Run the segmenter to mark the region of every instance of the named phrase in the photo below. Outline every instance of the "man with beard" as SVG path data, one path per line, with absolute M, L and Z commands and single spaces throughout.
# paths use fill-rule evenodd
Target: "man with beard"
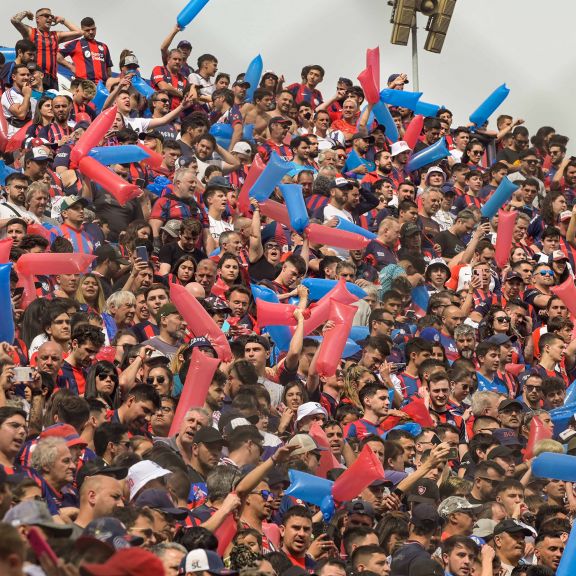
M 137 384 L 127 393 L 127 397 L 118 409 L 108 412 L 107 416 L 107 420 L 114 423 L 120 423 L 127 427 L 129 432 L 133 435 L 141 435 L 149 437 L 148 427 L 150 423 L 152 415 L 159 409 L 161 404 L 159 395 L 153 387 L 147 384 Z
M 309 170 L 315 170 L 310 164 L 310 159 L 309 155 L 311 141 L 305 136 L 297 136 L 291 140 L 290 146 L 292 151 L 294 164 Z
M 433 144 L 439 140 L 441 136 L 441 124 L 439 119 L 434 117 L 429 117 L 425 119 L 423 128 L 424 136 L 423 140 L 418 140 L 414 148 L 414 153 L 420 152 Z
M 449 362 L 453 362 L 458 358 L 459 354 L 456 342 L 454 338 L 455 329 L 463 323 L 464 317 L 459 307 L 451 305 L 444 308 L 441 318 L 442 320 L 442 327 L 440 331 L 440 343 L 444 348 L 446 356 Z
M 442 559 L 445 569 L 445 573 L 454 576 L 470 576 L 476 559 L 480 552 L 479 546 L 472 540 L 464 535 L 455 535 L 448 538 L 443 542 L 441 547 L 442 553 Z
M 406 167 L 412 150 L 405 141 L 399 141 L 392 144 L 391 149 L 391 162 L 392 160 L 391 177 L 397 189 L 408 176 L 408 171 Z
M 83 395 L 85 391 L 87 370 L 93 364 L 95 357 L 104 343 L 104 336 L 101 330 L 94 326 L 84 324 L 76 327 L 72 333 L 71 338 L 71 351 L 64 361 L 62 367 L 62 386 L 77 395 Z
M 562 532 L 552 532 L 546 531 L 538 534 L 535 543 L 535 553 L 538 566 L 545 566 L 555 573 L 563 555 L 566 543 Z
M 551 190 L 560 190 L 570 200 L 570 204 L 573 203 L 576 193 L 576 161 L 572 160 L 572 157 L 565 157 L 554 176 L 550 186 Z
M 352 146 L 352 152 L 355 152 L 358 157 L 363 160 L 366 160 L 366 155 L 370 147 L 374 142 L 373 136 L 361 132 L 357 132 L 352 135 L 350 139 Z M 351 170 L 354 172 L 362 174 L 367 174 L 368 171 L 365 164 L 360 171 L 358 168 Z
M 291 125 L 291 120 L 287 119 L 282 116 L 272 116 L 268 122 L 269 136 L 258 148 L 258 152 L 264 163 L 268 162 L 273 151 L 286 161 L 293 159 L 293 152 L 290 146 L 285 144 L 285 140 Z
M 23 174 L 15 172 L 10 174 L 6 177 L 5 186 L 8 200 L 0 205 L 0 228 L 5 233 L 6 224 L 10 220 L 16 217 L 21 218 L 28 223 L 39 223 L 39 219 L 25 208 L 26 192 L 31 180 Z
M 383 150 L 378 152 L 374 160 L 377 169 L 366 174 L 361 181 L 363 185 L 369 185 L 373 184 L 379 180 L 391 178 L 392 169 L 392 158 L 390 152 L 387 150 Z
M 39 133 L 39 137 L 47 140 L 52 144 L 56 144 L 60 146 L 67 143 L 73 131 L 69 123 L 70 112 L 72 107 L 72 101 L 70 97 L 62 95 L 54 97 L 52 104 L 52 109 L 54 113 L 54 118 L 53 122 L 43 128 Z
M 158 256 L 158 260 L 160 264 L 158 275 L 163 276 L 167 275 L 170 271 L 173 265 L 183 256 L 192 255 L 197 262 L 202 261 L 206 256 L 203 250 L 200 250 L 196 247 L 199 239 L 202 234 L 202 223 L 195 218 L 185 218 L 181 222 L 177 229 L 177 233 L 178 240 L 164 244 L 160 250 Z M 167 225 L 160 230 L 168 229 Z M 169 229 L 172 230 L 172 225 Z
M 249 528 L 256 530 L 262 537 L 262 552 L 265 554 L 272 552 L 274 549 L 263 530 L 263 524 L 269 518 L 272 511 L 272 505 L 274 495 L 270 490 L 268 483 L 262 480 L 249 494 L 245 500 L 240 519 L 240 523 L 244 529 Z
M 563 143 L 559 142 L 551 142 L 548 147 L 550 159 L 550 167 L 548 168 L 546 180 L 546 186 L 550 188 L 551 181 L 561 165 L 564 160 L 566 156 L 566 147 Z
M 231 173 L 240 167 L 240 162 L 236 157 L 221 146 L 217 144 L 216 139 L 211 134 L 207 133 L 200 136 L 193 141 L 194 151 L 197 161 L 198 169 L 197 178 L 200 180 L 204 178 L 205 172 L 208 166 L 213 165 L 219 167 L 224 175 Z M 219 159 L 213 157 L 214 152 L 217 152 Z
M 159 334 L 143 342 L 143 345 L 147 345 L 151 346 L 169 358 L 172 359 L 177 352 L 182 342 L 184 334 L 185 323 L 181 315 L 175 305 L 170 303 L 162 305 L 156 315 L 156 320 L 159 331 Z
M 290 126 L 294 126 L 292 120 L 289 115 L 294 102 L 294 99 L 292 95 L 288 90 L 284 89 L 276 96 L 276 106 L 270 113 L 271 117 L 280 117 L 288 122 Z
M 474 328 L 466 324 L 461 324 L 454 329 L 454 339 L 458 353 L 461 358 L 472 359 L 474 354 L 476 344 Z
M 311 514 L 307 508 L 303 506 L 294 506 L 285 513 L 283 519 L 283 523 L 280 527 L 280 531 L 282 538 L 282 552 L 293 566 L 297 566 L 312 571 L 315 561 L 312 555 L 308 553 L 311 547 L 312 531 L 312 519 Z M 323 538 L 317 538 L 314 542 L 322 553 Z
M 543 182 L 539 178 L 540 168 L 538 152 L 533 147 L 526 150 L 522 150 L 519 154 L 520 164 L 520 169 L 508 175 L 508 179 L 513 182 L 525 180 L 529 178 L 537 181 L 538 185 L 538 193 L 543 196 L 547 193 Z
M 358 103 L 353 98 L 347 98 L 344 102 L 342 109 L 342 114 L 340 119 L 334 121 L 330 127 L 332 131 L 338 131 L 342 132 L 346 140 L 347 146 L 351 142 L 353 135 L 357 133 L 357 129 L 356 124 L 359 112 L 358 107 Z

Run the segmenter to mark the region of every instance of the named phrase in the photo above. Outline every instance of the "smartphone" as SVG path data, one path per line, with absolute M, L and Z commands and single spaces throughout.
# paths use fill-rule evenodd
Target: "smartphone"
M 146 262 L 150 261 L 149 260 L 149 257 L 147 249 L 145 246 L 136 246 L 136 256 L 142 260 Z
M 13 370 L 14 378 L 12 379 L 16 382 L 32 382 L 34 379 L 34 370 L 30 367 L 14 367 Z
M 30 527 L 27 534 L 27 538 L 32 549 L 38 559 L 44 554 L 46 554 L 54 564 L 58 565 L 58 557 L 38 529 L 34 527 Z
M 145 188 L 146 184 L 146 180 L 142 178 L 137 178 L 135 181 L 136 186 L 137 186 L 142 189 Z
M 489 223 L 490 219 L 489 217 L 482 216 L 480 219 L 480 224 Z
M 457 448 L 451 448 L 448 454 L 448 460 L 458 460 L 459 458 L 459 456 Z
M 440 438 L 435 434 L 434 434 L 431 439 L 430 442 L 435 446 L 440 444 L 441 442 Z
M 21 297 L 24 291 L 24 287 L 17 287 L 12 290 L 12 297 L 15 298 Z
M 396 372 L 401 372 L 406 368 L 406 364 L 404 363 L 393 363 L 391 372 L 398 373 Z

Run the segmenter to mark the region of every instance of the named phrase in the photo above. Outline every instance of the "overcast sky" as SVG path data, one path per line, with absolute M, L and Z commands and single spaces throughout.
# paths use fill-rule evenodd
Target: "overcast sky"
M 470 113 L 496 87 L 505 81 L 512 92 L 498 111 L 524 118 L 532 134 L 541 125 L 549 125 L 574 140 L 570 152 L 576 155 L 576 116 L 574 112 L 576 43 L 574 27 L 576 4 L 573 0 L 458 0 L 442 55 L 431 54 L 422 50 L 427 32 L 420 32 L 420 90 L 424 91 L 423 100 L 444 105 L 455 113 L 455 126 L 466 121 Z M 206 51 L 218 56 L 220 70 L 234 75 L 243 71 L 256 54 L 261 53 L 265 68 L 284 74 L 287 82 L 298 82 L 301 66 L 317 62 L 326 68 L 326 78 L 320 88 L 325 97 L 331 95 L 338 76 L 354 78 L 364 68 L 366 48 L 380 45 L 382 81 L 391 73 L 403 71 L 412 76 L 410 48 L 390 45 L 390 8 L 385 0 L 211 0 L 197 18 L 177 39 L 187 38 L 193 45 L 192 61 Z M 90 15 L 96 20 L 99 29 L 98 38 L 108 44 L 115 64 L 122 48 L 130 48 L 137 54 L 146 75 L 160 62 L 158 46 L 175 22 L 176 15 L 186 3 L 172 0 L 106 0 L 96 3 L 53 0 L 46 3 L 54 12 L 78 23 L 82 17 Z M 19 37 L 8 19 L 22 9 L 36 10 L 44 4 L 26 4 L 25 0 L 3 0 L 0 27 L 0 44 L 12 46 Z M 418 24 L 425 26 L 425 17 Z

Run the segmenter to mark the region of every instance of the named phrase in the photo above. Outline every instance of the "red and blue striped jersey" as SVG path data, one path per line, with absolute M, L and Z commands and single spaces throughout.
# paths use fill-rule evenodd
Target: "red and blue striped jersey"
M 94 247 L 93 239 L 83 230 L 75 229 L 69 225 L 63 224 L 58 227 L 47 224 L 43 226 L 48 229 L 50 233 L 50 242 L 52 243 L 57 236 L 61 236 L 68 239 L 72 244 L 75 253 L 92 254 Z
M 75 77 L 83 79 L 88 79 L 96 83 L 101 80 L 106 81 L 108 77 L 107 69 L 113 66 L 109 50 L 106 44 L 93 40 L 87 40 L 84 38 L 80 38 L 67 43 L 64 47 L 60 49 L 60 54 L 64 57 L 70 56 L 75 66 Z
M 46 503 L 51 514 L 56 516 L 59 512 L 60 508 L 69 507 L 73 507 L 78 508 L 79 504 L 79 498 L 77 493 L 71 484 L 64 487 L 60 493 L 46 482 L 46 481 L 36 470 L 28 470 L 31 477 L 41 489 L 42 493 L 42 498 Z
M 158 199 L 154 205 L 151 212 L 150 219 L 156 219 L 165 222 L 172 219 L 182 220 L 191 217 L 196 217 L 205 225 L 207 225 L 207 219 L 205 215 L 202 215 L 198 207 L 194 206 L 182 199 L 170 194 Z
M 294 98 L 296 104 L 303 102 L 309 102 L 313 110 L 318 106 L 323 103 L 323 98 L 321 92 L 316 89 L 310 89 L 306 84 L 300 83 L 295 83 L 288 86 L 286 90 L 291 93 Z
M 181 92 L 184 91 L 188 84 L 188 80 L 180 73 L 175 74 L 170 72 L 167 67 L 161 66 L 157 66 L 153 68 L 151 76 L 151 86 L 156 90 L 161 90 L 159 83 L 161 82 L 165 82 Z M 174 110 L 180 103 L 182 99 L 180 97 L 169 95 L 171 110 Z
M 324 208 L 328 204 L 329 198 L 326 196 L 320 194 L 313 193 L 309 197 L 305 198 L 305 202 L 308 213 L 312 215 Z
M 292 151 L 289 146 L 283 144 L 279 146 L 271 140 L 267 140 L 258 147 L 257 151 L 265 164 L 269 162 L 272 151 L 276 152 L 283 160 L 290 161 L 293 159 L 293 155 Z
M 71 127 L 67 125 L 63 126 L 54 122 L 43 128 L 40 132 L 39 137 L 47 139 L 51 143 L 57 143 L 62 140 L 65 136 L 69 136 L 73 131 Z
M 379 426 L 363 418 L 362 418 L 348 424 L 345 428 L 344 433 L 344 438 L 356 438 L 360 440 L 369 435 L 373 434 L 379 436 L 385 431 Z
M 58 378 L 57 384 L 59 388 L 65 388 L 77 395 L 84 395 L 86 384 L 86 372 L 81 368 L 73 366 L 64 360 L 61 371 L 63 376 Z
M 38 65 L 42 70 L 46 74 L 53 78 L 57 78 L 57 70 L 58 66 L 57 61 L 59 41 L 58 40 L 58 33 L 54 31 L 41 31 L 36 28 L 30 28 L 30 40 L 35 44 L 37 53 L 36 59 Z

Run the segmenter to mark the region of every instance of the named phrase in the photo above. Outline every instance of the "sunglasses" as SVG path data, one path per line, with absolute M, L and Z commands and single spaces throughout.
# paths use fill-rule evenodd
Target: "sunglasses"
M 98 377 L 99 379 L 104 380 L 109 378 L 113 380 L 115 380 L 115 375 L 111 373 L 101 373 L 103 374 L 99 374 Z
M 489 483 L 493 486 L 496 484 L 500 482 L 500 480 L 491 479 L 486 477 L 478 477 L 481 479 Z
M 528 391 L 532 391 L 541 390 L 541 386 L 535 385 L 525 385 L 525 389 Z
M 538 164 L 538 160 L 524 160 L 527 164 L 532 165 Z
M 150 385 L 154 383 L 154 381 L 158 382 L 159 384 L 163 384 L 166 380 L 164 376 L 157 376 L 153 377 L 149 377 L 146 379 L 146 383 Z
M 540 269 L 539 274 L 544 277 L 546 276 L 550 276 L 552 277 L 554 276 L 554 272 L 551 270 L 541 270 Z
M 169 99 L 156 99 L 155 102 L 160 102 L 165 103 L 163 104 L 169 103 Z
M 274 498 L 274 494 L 271 491 L 267 490 L 262 490 L 258 491 L 254 491 L 250 493 L 260 495 L 266 502 L 270 497 Z
M 509 323 L 510 321 L 510 317 L 505 316 L 503 317 L 495 317 L 495 319 L 497 322 L 504 323 Z

